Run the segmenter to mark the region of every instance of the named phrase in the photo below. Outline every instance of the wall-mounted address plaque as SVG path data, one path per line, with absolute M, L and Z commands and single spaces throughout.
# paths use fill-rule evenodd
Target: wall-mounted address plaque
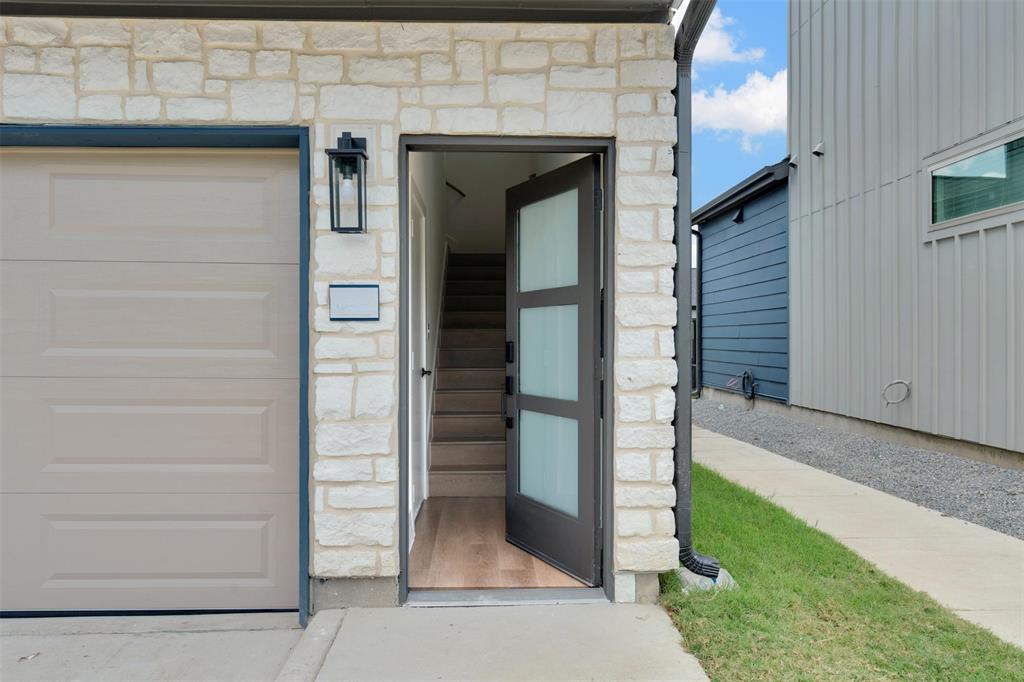
M 329 284 L 329 304 L 330 320 L 335 321 L 376 321 L 380 319 L 379 304 L 379 284 Z

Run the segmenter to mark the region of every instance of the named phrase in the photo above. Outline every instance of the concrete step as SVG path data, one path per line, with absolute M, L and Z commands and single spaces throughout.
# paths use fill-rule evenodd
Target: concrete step
M 483 295 L 479 294 L 463 295 L 453 295 L 447 292 L 444 303 L 444 311 L 505 311 L 505 299 L 504 295 Z
M 453 280 L 445 282 L 445 296 L 466 295 L 504 295 L 506 286 L 505 280 L 495 280 Z
M 446 281 L 475 280 L 495 280 L 505 282 L 505 269 L 504 265 L 499 266 L 489 265 L 454 265 L 450 264 L 447 268 L 446 277 Z
M 470 414 L 464 413 L 462 414 L 435 414 L 433 418 L 432 437 L 437 440 L 443 440 L 451 438 L 493 438 L 500 439 L 504 437 L 505 425 L 499 413 Z
M 505 473 L 503 463 L 500 467 L 462 466 L 432 466 L 429 475 L 429 493 L 431 497 L 503 497 L 505 493 Z
M 480 389 L 503 390 L 505 373 L 504 369 L 437 369 L 436 384 L 437 389 Z
M 505 329 L 442 329 L 440 339 L 440 349 L 468 348 L 503 348 L 505 341 Z
M 440 390 L 435 392 L 434 399 L 434 414 L 468 412 L 474 411 L 500 413 L 501 407 L 501 390 Z
M 450 439 L 443 441 L 435 441 L 430 444 L 430 459 L 432 467 L 457 465 L 462 466 L 504 466 L 506 459 L 506 443 L 502 440 Z
M 496 265 L 504 266 L 506 261 L 504 253 L 450 253 L 448 257 L 448 265 Z
M 496 311 L 444 312 L 442 316 L 442 326 L 446 329 L 505 329 L 505 310 Z
M 504 348 L 476 348 L 454 349 L 440 349 L 438 355 L 438 367 L 443 368 L 504 368 Z

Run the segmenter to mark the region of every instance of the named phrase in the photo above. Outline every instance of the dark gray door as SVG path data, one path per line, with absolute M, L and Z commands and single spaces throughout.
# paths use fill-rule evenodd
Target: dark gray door
M 507 540 L 591 585 L 598 585 L 600 573 L 597 521 L 599 455 L 597 438 L 599 325 L 596 287 L 597 259 L 599 158 L 590 156 L 508 189 L 506 198 L 507 316 L 506 384 L 504 400 L 507 434 L 506 528 Z

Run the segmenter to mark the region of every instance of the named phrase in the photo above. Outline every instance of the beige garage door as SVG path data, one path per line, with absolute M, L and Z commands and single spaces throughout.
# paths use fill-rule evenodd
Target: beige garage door
M 0 598 L 4 610 L 80 610 L 296 608 L 297 560 L 299 201 L 297 152 L 276 150 L 192 150 L 10 149 L 0 153 L 0 314 L 2 552 Z

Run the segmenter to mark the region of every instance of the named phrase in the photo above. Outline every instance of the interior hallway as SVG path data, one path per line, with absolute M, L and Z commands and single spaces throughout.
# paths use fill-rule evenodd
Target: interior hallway
M 505 541 L 504 497 L 431 497 L 424 504 L 417 518 L 415 539 L 410 555 L 409 587 L 413 589 L 466 589 L 587 587 L 579 581 Z

